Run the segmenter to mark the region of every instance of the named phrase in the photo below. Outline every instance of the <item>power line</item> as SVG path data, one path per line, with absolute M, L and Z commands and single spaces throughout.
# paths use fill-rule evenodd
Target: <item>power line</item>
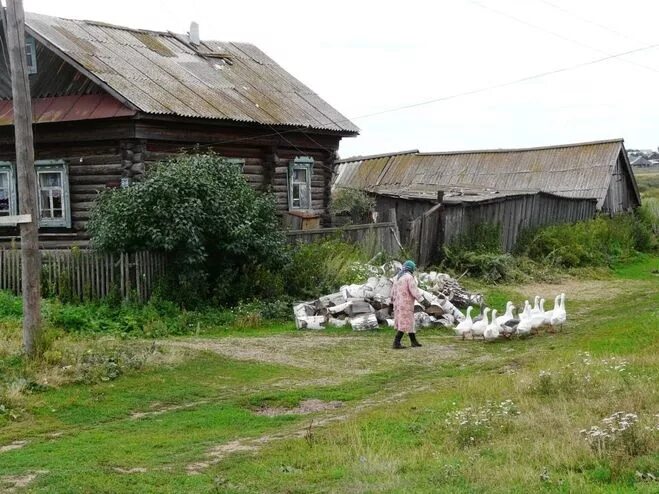
M 597 64 L 631 54 L 647 51 L 659 47 L 659 42 L 645 46 L 612 54 L 598 58 L 523 77 L 504 82 L 440 97 L 360 115 L 355 116 L 341 120 L 329 120 L 319 125 L 349 123 L 354 120 L 358 120 L 419 107 L 481 93 L 496 89 L 507 87 L 557 74 L 562 73 Z M 308 129 L 292 128 L 267 134 L 220 141 L 203 144 L 203 147 L 208 147 L 278 136 L 295 132 L 308 132 Z M 188 146 L 181 149 L 192 149 L 198 146 Z
M 523 19 L 503 11 L 487 6 L 475 0 L 468 0 L 469 2 L 478 7 L 509 19 L 563 40 L 592 50 L 607 55 L 611 55 L 611 53 L 607 51 L 564 35 L 541 26 L 534 24 Z M 623 58 L 620 58 L 623 62 L 640 67 L 659 74 L 659 69 L 647 65 Z M 546 3 L 544 0 L 538 0 Z
M 637 43 L 644 43 L 647 41 L 640 40 L 630 36 L 627 34 L 591 20 L 585 17 L 579 15 L 551 2 L 547 0 L 537 0 L 552 8 L 560 11 L 567 15 L 586 23 L 590 24 L 599 28 L 610 32 L 624 38 Z

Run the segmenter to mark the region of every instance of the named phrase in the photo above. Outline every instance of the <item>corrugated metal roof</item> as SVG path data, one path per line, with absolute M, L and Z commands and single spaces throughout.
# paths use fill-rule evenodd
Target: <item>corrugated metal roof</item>
M 447 196 L 469 190 L 495 191 L 499 194 L 511 194 L 541 191 L 574 198 L 597 198 L 599 209 L 605 200 L 614 167 L 621 152 L 625 153 L 622 138 L 614 140 L 521 149 L 508 149 L 391 155 L 373 158 L 360 158 L 344 160 L 338 172 L 335 187 L 358 188 L 377 193 L 396 193 L 419 198 L 435 197 L 439 190 L 447 192 Z
M 91 78 L 126 103 L 145 113 L 241 121 L 272 125 L 283 125 L 336 131 L 346 135 L 357 134 L 358 128 L 306 86 L 289 74 L 255 46 L 249 44 L 212 41 L 204 41 L 197 48 L 188 43 L 185 36 L 171 33 L 137 30 L 90 21 L 64 19 L 26 12 L 26 27 L 35 37 L 76 64 Z

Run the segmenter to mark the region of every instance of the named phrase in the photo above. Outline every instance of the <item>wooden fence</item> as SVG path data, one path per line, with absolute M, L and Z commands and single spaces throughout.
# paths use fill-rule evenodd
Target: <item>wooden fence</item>
M 326 238 L 339 237 L 349 242 L 357 244 L 366 249 L 370 254 L 374 254 L 378 252 L 385 252 L 393 256 L 397 256 L 401 251 L 402 247 L 400 242 L 397 223 L 394 216 L 393 221 L 378 223 L 355 225 L 348 225 L 340 227 L 336 227 L 304 230 L 294 230 L 286 232 L 290 242 L 311 243 Z
M 114 293 L 125 299 L 131 297 L 143 302 L 149 299 L 158 280 L 165 272 L 165 257 L 162 253 L 148 252 L 106 254 L 93 251 L 72 249 L 73 250 L 42 250 L 42 292 L 44 296 L 54 295 L 67 300 L 98 300 Z M 14 249 L 9 250 L 0 250 L 0 290 L 9 290 L 18 295 L 21 291 L 21 251 Z

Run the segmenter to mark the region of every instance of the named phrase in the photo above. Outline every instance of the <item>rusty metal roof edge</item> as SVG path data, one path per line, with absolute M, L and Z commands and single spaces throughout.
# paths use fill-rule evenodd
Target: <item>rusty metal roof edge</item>
M 545 146 L 541 146 L 524 148 L 509 148 L 487 149 L 464 150 L 452 151 L 428 152 L 419 152 L 418 156 L 456 155 L 461 154 L 497 153 L 525 152 L 554 149 L 590 146 L 592 145 L 611 144 L 615 143 L 624 144 L 624 138 L 613 138 L 603 140 L 572 143 Z
M 98 85 L 113 97 L 132 110 L 143 111 L 139 107 L 129 100 L 122 94 L 117 91 L 95 74 L 89 70 L 67 53 L 59 46 L 30 26 L 28 19 L 26 17 L 25 26 L 28 32 L 41 43 L 66 62 L 70 64 L 85 76 Z
M 384 153 L 371 155 L 357 156 L 350 157 L 335 161 L 336 164 L 344 164 L 353 162 L 368 161 L 366 160 L 376 159 L 401 155 L 419 154 L 419 149 L 413 149 L 411 150 L 407 150 L 396 152 Z

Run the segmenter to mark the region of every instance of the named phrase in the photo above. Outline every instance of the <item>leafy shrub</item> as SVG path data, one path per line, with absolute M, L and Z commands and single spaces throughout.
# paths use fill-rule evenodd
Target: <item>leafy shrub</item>
M 184 305 L 194 305 L 213 296 L 216 302 L 230 304 L 247 296 L 267 296 L 272 294 L 272 283 L 277 273 L 288 262 L 285 238 L 279 227 L 273 197 L 255 191 L 249 186 L 236 166 L 213 154 L 183 154 L 153 166 L 146 174 L 144 180 L 130 187 L 105 191 L 100 196 L 93 209 L 89 224 L 89 230 L 94 247 L 107 251 L 157 250 L 170 253 L 171 278 L 169 295 Z
M 345 214 L 349 214 L 356 218 L 362 218 L 375 208 L 375 199 L 361 190 L 355 189 L 342 188 L 336 191 L 332 197 L 329 208 L 331 213 L 336 215 Z
M 450 244 L 442 248 L 442 267 L 454 270 L 458 272 L 467 272 L 470 276 L 480 278 L 490 283 L 506 281 L 523 281 L 525 277 L 517 267 L 517 260 L 507 253 L 503 253 L 500 243 L 501 229 L 499 224 L 476 224 L 459 236 Z
M 641 216 L 642 212 L 635 214 L 622 214 L 612 218 L 601 216 L 594 219 L 575 223 L 549 226 L 533 232 L 528 232 L 518 240 L 517 252 L 539 262 L 548 262 L 556 266 L 566 267 L 609 266 L 632 259 L 638 251 L 647 251 L 655 248 L 656 241 L 646 221 Z
M 21 298 L 14 295 L 8 291 L 0 291 L 0 318 L 5 318 L 9 317 L 14 318 L 18 318 L 22 317 L 22 302 Z
M 315 297 L 336 291 L 342 285 L 364 281 L 364 277 L 356 263 L 362 262 L 367 260 L 360 248 L 337 239 L 330 239 L 308 244 L 300 244 L 293 253 L 293 260 L 286 274 L 286 282 L 291 295 L 309 298 Z

